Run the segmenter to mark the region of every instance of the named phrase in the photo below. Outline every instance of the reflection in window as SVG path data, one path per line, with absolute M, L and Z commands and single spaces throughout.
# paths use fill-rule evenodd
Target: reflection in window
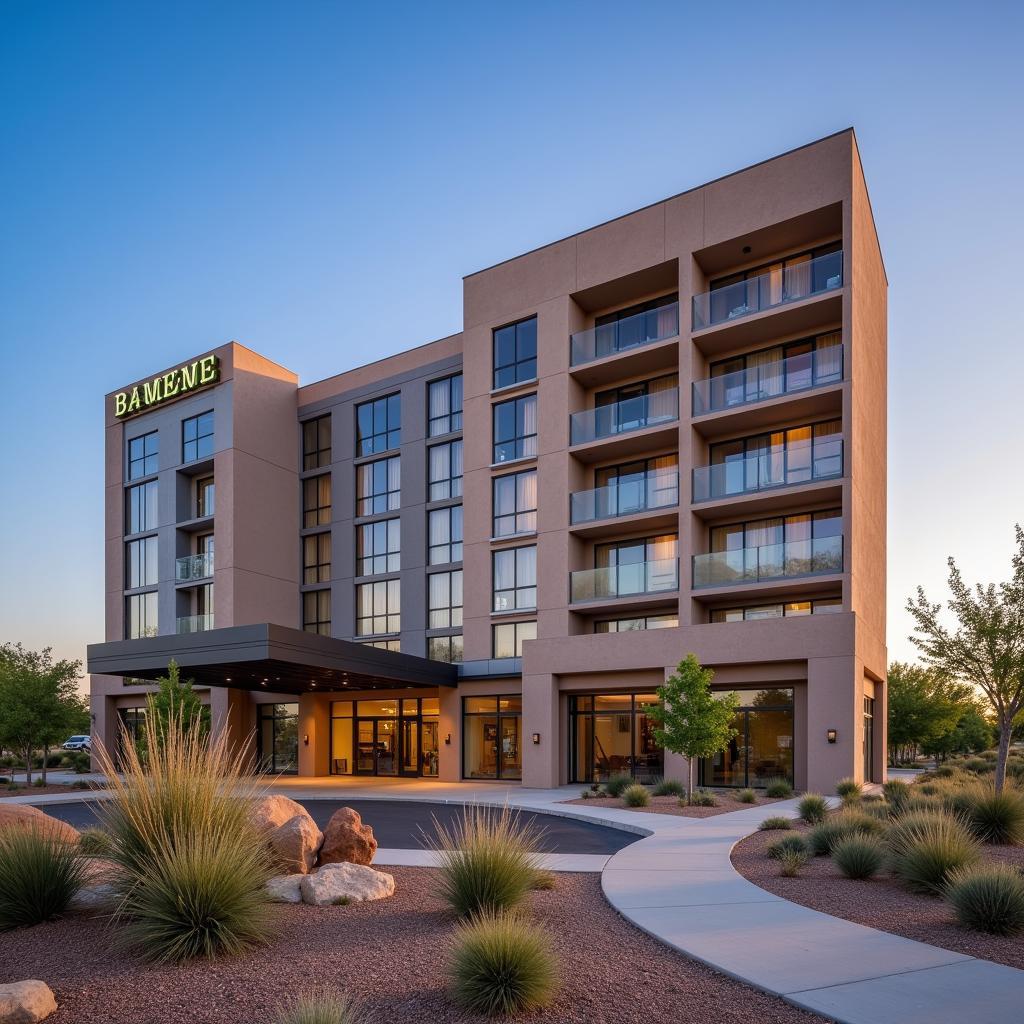
M 534 379 L 537 375 L 537 318 L 535 316 L 493 331 L 493 388 L 498 389 Z
M 432 446 L 428 450 L 428 482 L 429 486 L 428 501 L 437 501 L 460 497 L 463 492 L 463 442 L 462 439 Z
M 158 524 L 158 485 L 156 480 L 128 488 L 126 495 L 126 534 L 134 534 L 156 529 Z
M 731 723 L 736 733 L 725 749 L 711 758 L 702 759 L 700 766 L 701 785 L 764 788 L 771 778 L 786 778 L 792 785 L 794 757 L 793 746 L 794 732 L 793 690 L 789 688 L 766 688 L 758 690 L 751 689 L 735 691 L 741 704 Z
M 664 775 L 664 753 L 654 740 L 654 724 L 647 714 L 647 708 L 659 702 L 656 693 L 577 694 L 570 697 L 571 771 L 575 782 L 592 782 L 605 780 L 614 774 L 628 774 L 643 782 L 652 782 Z
M 537 456 L 537 396 L 534 394 L 496 404 L 493 408 L 493 463 L 498 464 L 524 458 Z
M 459 505 L 446 508 L 431 510 L 428 514 L 428 564 L 432 566 L 461 561 L 463 556 L 463 507 Z
M 396 518 L 357 526 L 357 549 L 356 576 L 365 576 L 396 572 L 400 570 L 400 519 Z
M 152 636 L 156 636 L 158 631 L 158 595 L 155 590 L 147 593 L 132 595 L 126 598 L 126 611 L 125 634 L 127 639 L 133 639 Z
M 154 431 L 142 436 L 131 439 L 128 443 L 128 479 L 132 480 L 151 475 L 158 471 L 159 455 L 158 432 Z
M 208 458 L 213 454 L 214 446 L 213 438 L 214 434 L 214 415 L 211 410 L 200 415 L 182 420 L 182 461 L 186 463 L 202 458 Z
M 463 380 L 461 373 L 451 377 L 430 383 L 428 398 L 428 436 L 433 437 L 462 430 Z
M 400 472 L 400 456 L 394 457 L 360 465 L 356 469 L 356 515 L 360 517 L 374 515 L 399 509 L 401 477 Z
M 522 648 L 525 641 L 536 639 L 537 633 L 537 624 L 535 620 L 510 623 L 500 623 L 492 626 L 492 657 L 496 659 L 507 658 L 522 658 Z
M 493 610 L 497 612 L 521 609 L 535 609 L 537 600 L 536 585 L 536 545 L 511 548 L 493 552 L 492 557 L 493 587 Z
M 324 474 L 319 476 L 303 479 L 303 527 L 307 528 L 323 525 L 329 525 L 331 521 L 332 502 L 331 493 L 331 474 Z
M 364 636 L 399 632 L 401 628 L 400 580 L 386 580 L 356 586 L 356 636 Z
M 331 415 L 327 414 L 302 423 L 303 448 L 303 470 L 310 470 L 330 466 L 332 455 L 331 424 Z
M 329 582 L 331 575 L 331 546 L 332 536 L 330 531 L 303 537 L 303 584 L 311 584 Z
M 399 447 L 401 434 L 401 394 L 394 394 L 389 396 L 364 403 L 356 406 L 357 434 L 356 456 L 365 456 Z
M 498 477 L 493 480 L 493 507 L 492 536 L 496 538 L 512 536 L 518 534 L 535 532 L 537 528 L 537 470 L 527 471 Z
M 305 631 L 327 636 L 331 635 L 331 589 L 322 589 L 314 591 L 305 592 L 302 596 L 303 608 L 303 627 Z

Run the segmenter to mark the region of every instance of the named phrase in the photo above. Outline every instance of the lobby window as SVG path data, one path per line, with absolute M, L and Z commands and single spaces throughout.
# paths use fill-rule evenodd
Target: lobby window
M 186 463 L 211 456 L 214 448 L 214 415 L 213 410 L 200 415 L 182 420 L 182 461 Z
M 674 628 L 678 626 L 678 616 L 669 614 L 623 618 L 594 622 L 594 633 L 612 633 L 617 632 L 640 631 L 665 628 Z
M 493 479 L 493 503 L 492 536 L 496 538 L 512 536 L 519 534 L 535 532 L 537 528 L 537 470 L 530 470 Z
M 303 629 L 308 632 L 315 633 L 326 636 L 331 636 L 331 589 L 323 589 L 305 592 L 302 596 L 303 614 Z
M 841 598 L 830 598 L 743 607 L 715 609 L 710 612 L 710 622 L 715 623 L 749 621 L 789 617 L 797 617 L 815 614 L 827 614 L 840 612 L 842 608 Z
M 132 480 L 157 473 L 159 466 L 159 449 L 158 432 L 154 431 L 139 437 L 131 439 L 128 443 L 128 479 Z
M 195 486 L 196 498 L 196 518 L 202 518 L 214 515 L 215 507 L 215 485 L 214 476 L 198 479 Z
M 399 571 L 400 565 L 400 520 L 396 518 L 357 526 L 357 559 L 356 576 L 368 576 Z
M 275 774 L 296 774 L 298 770 L 299 735 L 298 730 L 298 703 L 281 704 L 260 704 L 257 708 L 257 759 L 260 772 Z
M 400 456 L 394 457 L 360 465 L 356 469 L 356 516 L 368 516 L 396 510 L 400 507 Z
M 158 595 L 155 590 L 147 593 L 132 595 L 126 598 L 125 634 L 127 639 L 155 636 L 158 630 Z
M 158 543 L 156 535 L 130 542 L 125 545 L 126 589 L 133 589 L 156 585 L 158 581 Z
M 312 584 L 329 582 L 331 575 L 332 543 L 332 536 L 330 531 L 304 537 L 302 541 L 303 547 L 303 584 Z
M 126 493 L 126 533 L 130 535 L 156 529 L 158 524 L 158 485 L 156 481 L 150 481 L 146 483 L 130 487 Z
M 533 394 L 499 403 L 493 407 L 493 463 L 497 464 L 537 455 L 537 395 Z
M 438 565 L 461 561 L 463 556 L 463 507 L 459 505 L 446 508 L 431 510 L 428 514 L 428 565 Z
M 794 758 L 794 691 L 790 688 L 766 688 L 736 691 L 740 703 L 730 725 L 737 731 L 726 748 L 711 758 L 702 759 L 699 764 L 700 785 L 719 787 L 765 787 L 771 778 L 786 778 L 792 785 Z M 715 691 L 715 696 L 724 695 L 722 691 Z
M 356 406 L 357 445 L 356 456 L 365 456 L 399 447 L 401 432 L 401 397 L 398 393 L 361 404 Z
M 504 623 L 492 625 L 492 657 L 496 659 L 517 658 L 522 656 L 522 646 L 524 641 L 536 639 L 537 629 L 537 621 L 522 621 L 524 622 Z
M 522 775 L 522 724 L 521 720 L 522 700 L 520 695 L 468 697 L 463 699 L 463 741 L 464 777 L 470 779 L 520 779 Z
M 303 480 L 303 527 L 307 528 L 330 524 L 332 508 L 331 485 L 331 474 L 324 474 Z
M 428 501 L 444 500 L 461 496 L 463 492 L 463 442 L 462 439 L 432 446 L 428 450 L 428 476 L 429 486 Z
M 537 318 L 534 316 L 493 331 L 493 388 L 498 389 L 537 378 Z
M 461 373 L 438 381 L 431 382 L 429 386 L 428 399 L 428 436 L 433 437 L 461 430 L 463 422 L 462 414 L 463 398 L 463 379 Z
M 303 470 L 311 470 L 325 467 L 331 464 L 332 443 L 331 438 L 331 418 L 330 413 L 307 421 L 302 424 L 303 455 Z
M 463 570 L 453 570 L 449 572 L 435 573 L 428 575 L 428 629 L 461 628 L 463 624 Z
M 536 545 L 513 548 L 493 552 L 492 557 L 493 579 L 493 610 L 497 612 L 536 608 L 537 599 L 536 584 Z
M 572 695 L 569 700 L 571 758 L 570 769 L 573 781 L 590 783 L 605 780 L 613 775 L 627 774 L 645 783 L 653 782 L 664 775 L 664 752 L 657 744 L 654 737 L 654 724 L 647 713 L 649 708 L 660 703 L 655 693 L 604 693 Z
M 463 634 L 454 634 L 454 635 L 429 637 L 427 641 L 427 659 L 454 664 L 463 663 Z
M 401 628 L 400 603 L 400 580 L 386 580 L 356 586 L 356 636 L 365 636 L 399 632 Z

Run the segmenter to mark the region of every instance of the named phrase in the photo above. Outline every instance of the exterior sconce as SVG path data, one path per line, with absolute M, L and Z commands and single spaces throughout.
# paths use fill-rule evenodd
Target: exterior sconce
M 837 741 L 837 730 L 833 728 L 827 729 L 827 742 L 830 744 L 835 744 Z
M 308 733 L 303 735 L 303 744 L 306 746 L 310 745 L 309 744 L 309 737 Z
M 532 734 L 532 741 L 534 745 L 539 745 L 541 739 L 539 731 Z
M 451 744 L 451 734 L 449 733 L 447 734 L 446 734 L 444 742 L 446 746 L 450 746 Z

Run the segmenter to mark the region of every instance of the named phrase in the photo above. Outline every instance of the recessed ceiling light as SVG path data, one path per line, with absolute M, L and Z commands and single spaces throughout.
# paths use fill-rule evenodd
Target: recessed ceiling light
M 748 245 L 743 247 L 742 252 L 745 255 L 750 254 L 752 250 L 751 251 L 751 246 Z

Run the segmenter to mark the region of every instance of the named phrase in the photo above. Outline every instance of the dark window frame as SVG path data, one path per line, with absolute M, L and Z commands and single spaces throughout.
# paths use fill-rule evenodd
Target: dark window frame
M 302 438 L 302 469 L 306 471 L 324 468 L 331 465 L 332 457 L 332 415 L 328 413 L 306 421 L 301 424 Z
M 181 421 L 182 463 L 187 464 L 212 457 L 214 453 L 214 411 L 212 409 L 186 418 Z M 193 429 L 194 436 L 188 436 Z
M 329 583 L 331 578 L 332 560 L 332 532 L 329 530 L 306 535 L 302 539 L 303 585 Z
M 401 444 L 401 391 L 359 403 L 355 407 L 356 458 L 379 454 L 399 448 Z
M 427 565 L 432 567 L 463 562 L 464 524 L 463 506 L 458 504 L 428 511 L 427 518 Z M 447 517 L 448 523 L 447 540 L 436 544 L 431 544 L 431 523 L 435 517 L 439 519 Z M 435 559 L 435 552 L 446 551 L 449 557 Z M 454 529 L 457 521 L 459 530 Z
M 538 456 L 538 421 L 537 408 L 538 396 L 535 392 L 496 403 L 492 405 L 492 464 L 496 465 Z M 513 434 L 499 435 L 499 419 L 503 410 L 507 409 L 512 406 Z M 526 417 L 524 411 L 531 402 L 534 409 L 533 417 L 534 429 L 532 433 L 525 432 L 524 423 Z
M 492 522 L 491 537 L 505 539 L 517 536 L 536 533 L 538 512 L 538 472 L 535 467 L 517 472 L 500 475 L 492 478 Z M 532 507 L 519 507 L 520 492 L 519 479 L 531 476 L 534 478 L 533 496 L 534 502 Z M 500 514 L 498 512 L 499 490 L 505 490 L 508 486 L 511 480 L 513 511 Z M 510 519 L 513 528 L 509 532 L 504 529 Z
M 157 480 L 149 480 L 142 483 L 128 486 L 125 490 L 125 531 L 128 536 L 135 534 L 149 532 L 157 529 L 159 525 L 159 486 Z M 154 522 L 150 523 L 147 512 L 149 493 L 155 494 L 153 512 Z M 139 518 L 138 528 L 132 528 L 137 525 L 134 515 L 137 510 Z
M 127 443 L 127 480 L 132 481 L 154 475 L 159 472 L 159 431 L 155 430 L 129 439 Z
M 491 567 L 492 601 L 492 613 L 504 613 L 534 611 L 537 607 L 537 544 L 530 544 L 503 548 L 492 551 Z M 498 559 L 503 560 L 512 555 L 513 586 L 497 589 Z M 520 554 L 527 551 L 533 551 L 533 583 L 520 584 Z M 512 604 L 507 607 L 501 607 L 502 595 L 512 595 Z M 520 594 L 527 600 L 530 591 L 534 592 L 532 603 L 520 605 Z
M 463 439 L 460 438 L 427 446 L 427 475 L 428 501 L 432 502 L 457 498 L 463 495 L 464 446 Z M 436 478 L 432 477 L 433 467 L 432 452 L 446 450 L 448 476 Z M 456 460 L 453 456 L 457 445 L 459 472 L 453 475 L 452 468 Z
M 537 379 L 538 325 L 538 315 L 534 314 L 492 330 L 492 389 L 497 390 L 518 385 Z M 499 349 L 507 349 L 510 342 L 512 349 L 499 356 Z M 512 331 L 511 338 L 505 333 Z
M 333 486 L 330 472 L 312 476 L 302 479 L 303 513 L 303 529 L 308 529 L 320 526 L 330 525 L 333 506 Z M 326 504 L 324 500 L 324 489 L 326 489 Z
M 427 573 L 427 630 L 463 629 L 464 613 L 464 584 L 463 569 L 458 568 Z M 434 595 L 431 581 L 437 578 L 447 578 L 447 603 L 435 606 L 432 602 Z M 445 621 L 434 621 L 434 615 L 444 616 Z M 455 600 L 456 592 L 459 599 L 457 604 Z
M 400 517 L 393 517 L 356 525 L 356 576 L 361 577 L 381 575 L 399 572 L 401 567 L 401 532 Z M 375 544 L 379 537 L 385 542 L 383 550 L 378 551 Z M 369 553 L 364 548 L 364 538 L 369 538 L 371 542 Z M 392 547 L 393 540 L 397 543 L 397 547 Z
M 401 455 L 391 455 L 384 458 L 362 463 L 356 467 L 355 512 L 357 518 L 383 514 L 399 510 L 401 505 Z M 397 488 L 391 490 L 391 464 L 397 465 Z M 370 489 L 365 494 L 362 489 L 364 480 L 368 480 Z M 376 488 L 378 483 L 383 483 L 384 489 L 379 491 Z
M 302 608 L 302 627 L 304 631 L 326 636 L 331 636 L 332 616 L 332 594 L 331 587 L 303 591 L 301 600 Z M 326 606 L 326 615 L 324 615 L 324 606 Z M 312 604 L 312 614 L 309 613 Z
M 521 648 L 523 643 L 537 638 L 537 619 L 528 619 L 509 622 L 493 622 L 491 628 L 491 655 L 493 659 L 502 660 L 509 658 L 522 658 Z M 498 630 L 512 629 L 512 655 L 499 654 L 497 640 Z M 533 636 L 520 637 L 520 627 L 533 626 Z
M 362 640 L 369 638 L 396 635 L 401 632 L 401 581 L 398 578 L 355 584 L 355 638 Z M 361 615 L 361 596 L 368 588 L 371 592 L 371 610 L 369 615 Z M 361 623 L 369 622 L 375 626 L 379 624 L 376 620 L 383 620 L 384 630 L 374 629 L 368 632 L 362 630 Z M 379 592 L 384 594 L 384 612 L 379 614 L 376 610 L 376 596 Z M 392 610 L 391 606 L 392 594 L 397 595 L 397 610 Z M 398 620 L 393 624 L 392 619 Z
M 455 374 L 429 382 L 427 388 L 427 437 L 431 438 L 463 430 L 463 374 L 460 372 Z M 438 389 L 447 386 L 447 398 L 448 412 L 431 416 L 432 396 L 435 388 Z

